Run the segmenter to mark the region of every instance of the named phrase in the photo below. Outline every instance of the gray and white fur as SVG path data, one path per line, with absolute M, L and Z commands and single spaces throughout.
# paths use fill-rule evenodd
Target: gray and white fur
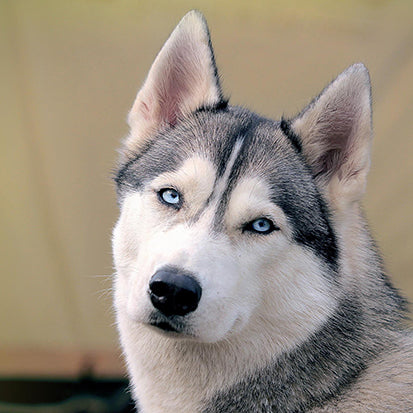
M 405 327 L 406 303 L 387 276 L 377 248 L 369 232 L 361 207 L 369 167 L 372 134 L 370 81 L 366 67 L 357 63 L 343 72 L 295 118 L 272 121 L 241 107 L 230 106 L 223 96 L 206 23 L 201 13 L 193 11 L 184 17 L 157 56 L 129 114 L 130 133 L 123 145 L 116 180 L 121 213 L 112 238 L 116 272 L 114 298 L 118 327 L 138 411 L 143 413 L 294 412 L 413 412 L 413 370 L 412 333 Z

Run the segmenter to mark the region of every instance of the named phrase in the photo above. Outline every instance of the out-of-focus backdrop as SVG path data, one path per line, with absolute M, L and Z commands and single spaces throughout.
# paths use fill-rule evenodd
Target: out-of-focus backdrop
M 362 61 L 368 66 L 372 78 L 375 139 L 370 177 L 365 204 L 367 215 L 396 285 L 413 300 L 413 192 L 413 2 L 409 0 L 349 0 L 345 2 L 322 0 L 193 1 L 95 0 L 52 1 L 0 0 L 0 104 L 1 172 L 0 375 L 71 375 L 81 368 L 94 368 L 97 374 L 116 375 L 122 371 L 111 303 L 111 229 L 116 220 L 117 208 L 111 176 L 120 139 L 127 133 L 126 114 L 156 54 L 171 31 L 185 13 L 192 8 L 199 8 L 207 17 L 224 88 L 233 103 L 243 104 L 265 115 L 277 118 L 295 114 L 334 77 L 352 63 Z

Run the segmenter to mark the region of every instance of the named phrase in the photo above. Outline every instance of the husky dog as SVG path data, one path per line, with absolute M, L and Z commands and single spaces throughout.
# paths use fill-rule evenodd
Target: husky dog
M 130 135 L 125 139 L 116 180 L 121 213 L 113 235 L 115 269 L 115 304 L 118 326 L 138 410 L 143 413 L 294 412 L 413 412 L 413 366 L 412 335 L 403 325 L 406 318 L 406 303 L 387 278 L 378 250 L 371 237 L 360 207 L 369 167 L 372 132 L 370 83 L 367 68 L 357 63 L 343 72 L 295 118 L 270 121 L 241 107 L 229 106 L 222 93 L 206 21 L 200 13 L 193 10 L 183 18 L 156 58 L 129 114 Z

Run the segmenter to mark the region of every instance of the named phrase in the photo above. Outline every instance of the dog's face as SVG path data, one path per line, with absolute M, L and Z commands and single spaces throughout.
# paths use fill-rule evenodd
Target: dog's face
M 330 268 L 335 266 L 334 238 L 323 203 L 309 172 L 278 124 L 237 109 L 226 109 L 218 112 L 203 111 L 196 113 L 155 140 L 147 150 L 133 159 L 121 170 L 119 184 L 122 207 L 121 217 L 114 233 L 115 264 L 118 271 L 118 304 L 133 320 L 155 325 L 206 341 L 216 341 L 245 327 L 254 310 L 266 299 L 281 330 L 296 317 L 306 319 L 293 302 L 301 301 L 303 311 L 326 304 L 325 291 L 332 280 L 323 267 Z M 155 274 L 166 269 L 192 277 L 200 286 L 201 294 L 197 308 L 185 315 L 165 314 L 151 302 L 150 283 Z
M 337 236 L 331 222 L 332 209 L 345 209 L 358 200 L 364 184 L 367 157 L 358 158 L 357 144 L 366 154 L 370 133 L 366 123 L 369 101 L 368 75 L 362 66 L 352 67 L 328 87 L 317 100 L 292 121 L 275 122 L 258 116 L 244 109 L 229 106 L 223 101 L 205 22 L 196 12 L 186 16 L 171 36 L 158 56 L 130 114 L 131 133 L 126 141 L 121 165 L 116 178 L 121 212 L 113 237 L 116 278 L 115 303 L 119 317 L 128 321 L 128 328 L 145 325 L 150 333 L 166 335 L 172 339 L 184 338 L 204 342 L 217 342 L 248 330 L 258 330 L 260 325 L 271 326 L 271 336 L 279 337 L 280 346 L 295 342 L 317 328 L 334 308 L 334 293 L 339 275 L 339 252 Z M 344 116 L 337 115 L 338 109 L 343 110 Z

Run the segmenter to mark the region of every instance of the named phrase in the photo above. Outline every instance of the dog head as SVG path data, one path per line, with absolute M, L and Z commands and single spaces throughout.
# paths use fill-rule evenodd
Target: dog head
M 363 65 L 357 64 L 346 70 L 294 119 L 278 122 L 263 118 L 243 108 L 229 106 L 223 97 L 206 22 L 198 12 L 189 12 L 175 29 L 156 58 L 129 114 L 130 132 L 121 151 L 121 162 L 116 178 L 121 214 L 114 231 L 113 241 L 116 272 L 115 305 L 119 317 L 128 321 L 128 328 L 144 325 L 151 334 L 162 334 L 174 339 L 183 338 L 205 342 L 218 342 L 248 330 L 278 338 L 280 346 L 286 346 L 301 339 L 320 326 L 335 306 L 340 274 L 339 238 L 331 216 L 344 217 L 362 197 L 368 168 L 371 130 L 370 87 L 368 72 Z

